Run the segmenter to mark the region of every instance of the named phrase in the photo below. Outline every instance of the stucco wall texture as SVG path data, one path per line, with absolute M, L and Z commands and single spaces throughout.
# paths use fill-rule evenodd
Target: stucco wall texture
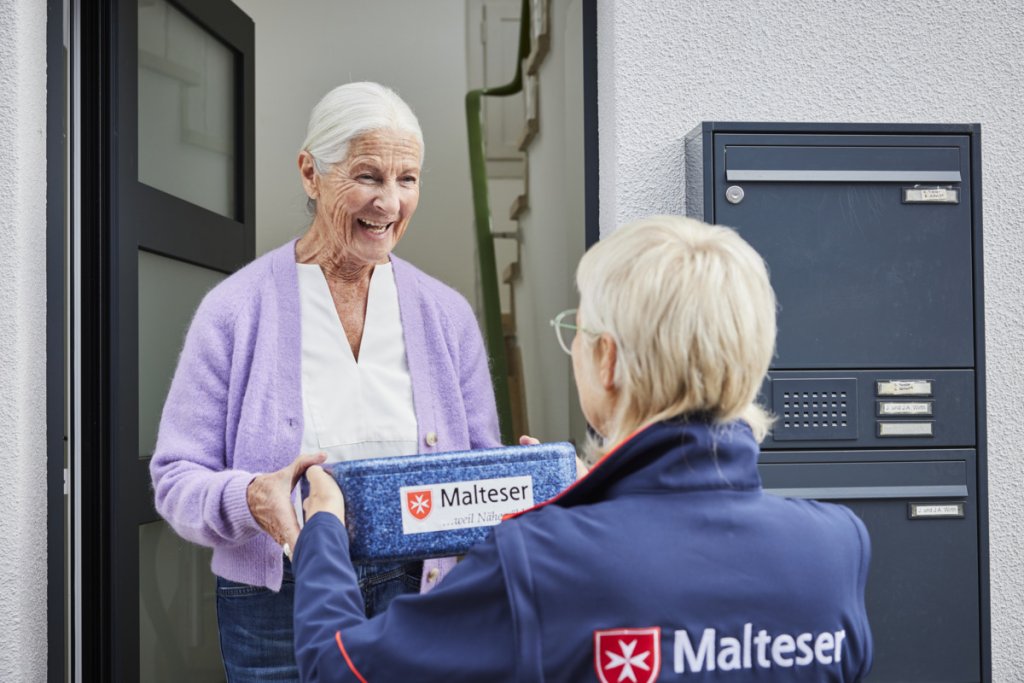
M 46 672 L 46 617 L 45 352 L 45 124 L 46 120 L 45 3 L 0 0 L 0 502 L 0 642 L 0 681 L 44 681 Z
M 601 229 L 605 234 L 627 221 L 650 213 L 684 213 L 684 135 L 703 120 L 982 123 L 985 305 L 988 419 L 993 677 L 996 681 L 1024 680 L 1024 663 L 1017 654 L 1024 650 L 1024 498 L 1020 493 L 1024 475 L 1024 429 L 1019 398 L 1024 392 L 1024 212 L 1024 5 L 1017 0 L 987 0 L 976 2 L 894 0 L 884 3 L 861 0 L 736 0 L 726 3 L 703 0 L 598 0 Z

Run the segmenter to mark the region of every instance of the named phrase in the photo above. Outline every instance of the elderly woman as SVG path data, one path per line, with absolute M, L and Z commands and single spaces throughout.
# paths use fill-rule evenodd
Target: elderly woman
M 349 557 L 341 493 L 319 466 L 308 470 L 312 493 L 305 503 L 307 521 L 296 547 L 295 631 L 297 658 L 304 681 L 592 681 L 637 683 L 658 680 L 858 680 L 869 670 L 873 649 L 863 601 L 870 551 L 865 526 L 845 507 L 765 495 L 757 470 L 758 444 L 769 423 L 754 401 L 773 354 L 776 306 L 763 261 L 734 231 L 679 218 L 656 217 L 622 228 L 584 255 L 578 270 L 579 311 L 556 319 L 563 348 L 570 350 L 583 413 L 603 439 L 602 458 L 589 473 L 556 499 L 501 524 L 429 595 L 398 598 L 383 618 L 366 619 Z
M 393 91 L 374 83 L 351 83 L 332 90 L 314 107 L 297 165 L 314 219 L 303 236 L 264 255 L 221 283 L 204 298 L 192 322 L 166 402 L 151 467 L 157 509 L 182 537 L 213 548 L 212 570 L 217 576 L 217 605 L 222 653 L 229 680 L 296 680 L 292 630 L 293 577 L 287 556 L 299 532 L 293 488 L 310 464 L 349 459 L 499 446 L 498 425 L 485 350 L 472 310 L 463 297 L 392 254 L 417 209 L 424 149 L 421 129 L 411 109 Z M 455 563 L 449 559 L 403 565 L 361 566 L 356 579 L 367 615 L 381 611 L 396 594 L 433 588 Z

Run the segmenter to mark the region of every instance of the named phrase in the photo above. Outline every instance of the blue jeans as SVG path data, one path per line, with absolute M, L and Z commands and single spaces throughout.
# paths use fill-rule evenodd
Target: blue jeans
M 421 581 L 423 562 L 420 561 L 402 564 L 379 564 L 355 565 L 360 588 L 364 601 L 366 616 L 371 618 L 385 611 L 392 600 L 400 595 L 412 593 L 419 593 Z
M 294 578 L 289 560 L 285 559 L 282 586 L 278 594 L 266 588 L 239 583 L 217 577 L 217 612 L 221 651 L 228 683 L 243 683 L 269 681 L 285 681 L 298 683 L 299 679 L 294 657 L 293 628 Z M 355 567 L 368 618 L 384 611 L 392 599 L 402 594 L 419 592 L 422 561 L 407 564 L 373 565 L 359 565 Z

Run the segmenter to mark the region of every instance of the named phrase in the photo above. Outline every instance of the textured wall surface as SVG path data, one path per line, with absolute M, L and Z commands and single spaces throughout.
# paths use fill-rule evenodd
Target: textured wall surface
M 902 122 L 980 122 L 982 127 L 991 565 L 993 678 L 997 681 L 1024 680 L 1024 663 L 1016 654 L 1024 648 L 1024 497 L 1020 493 L 1024 475 L 1024 427 L 1018 398 L 1024 390 L 1024 229 L 1024 69 L 1024 5 L 1017 0 L 988 0 L 981 2 L 894 0 L 890 2 L 795 0 L 737 0 L 728 4 L 703 0 L 598 0 L 601 226 L 604 234 L 625 221 L 650 213 L 684 213 L 684 135 L 703 120 Z
M 0 0 L 0 502 L 0 642 L 0 681 L 45 680 L 47 642 L 46 638 L 45 411 L 45 122 L 46 118 L 45 3 Z

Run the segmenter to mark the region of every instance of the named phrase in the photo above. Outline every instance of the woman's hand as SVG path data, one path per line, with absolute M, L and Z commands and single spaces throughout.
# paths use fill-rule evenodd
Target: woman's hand
M 310 466 L 317 465 L 325 461 L 326 455 L 322 453 L 311 455 L 299 455 L 292 463 L 277 471 L 256 476 L 250 483 L 246 493 L 248 506 L 256 522 L 279 544 L 293 549 L 299 533 L 299 528 L 291 498 L 291 493 L 299 479 Z
M 577 480 L 588 474 L 589 470 L 582 460 L 577 456 L 576 459 L 576 466 Z M 527 435 L 521 435 L 519 439 L 519 444 L 524 446 L 529 445 L 539 445 L 540 441 L 537 439 Z
M 318 512 L 327 512 L 333 514 L 344 524 L 345 520 L 344 513 L 344 500 L 342 492 L 333 477 L 326 473 L 321 467 L 314 465 L 305 472 L 310 485 L 309 495 L 302 504 L 305 514 L 305 519 L 309 519 Z

